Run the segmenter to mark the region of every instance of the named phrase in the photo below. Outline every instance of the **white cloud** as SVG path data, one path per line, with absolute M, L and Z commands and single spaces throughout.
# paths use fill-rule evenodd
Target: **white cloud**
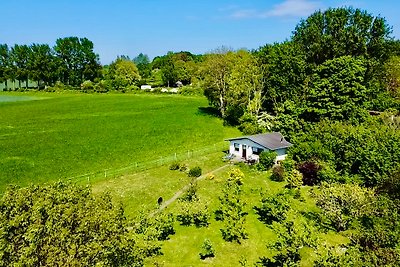
M 282 3 L 274 6 L 272 10 L 265 12 L 264 16 L 267 17 L 301 17 L 310 15 L 312 12 L 321 7 L 320 3 L 315 1 L 301 0 L 287 0 Z
M 283 17 L 303 17 L 309 15 L 317 9 L 322 7 L 321 3 L 317 1 L 303 0 L 286 0 L 281 3 L 274 6 L 269 10 L 244 9 L 237 9 L 229 16 L 234 19 L 257 18 Z

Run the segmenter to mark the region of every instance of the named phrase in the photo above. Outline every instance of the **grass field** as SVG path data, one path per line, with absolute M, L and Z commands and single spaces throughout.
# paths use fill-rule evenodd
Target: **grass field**
M 81 175 L 87 173 L 120 168 L 139 162 L 161 159 L 176 153 L 184 153 L 189 150 L 195 150 L 221 143 L 226 138 L 240 134 L 236 129 L 224 126 L 221 120 L 207 113 L 207 102 L 205 98 L 199 97 L 166 96 L 156 95 L 111 94 L 105 95 L 95 94 L 91 95 L 81 94 L 35 94 L 12 94 L 19 96 L 33 96 L 41 99 L 32 101 L 0 102 L 0 192 L 4 191 L 7 184 L 18 184 L 23 186 L 32 183 L 43 182 Z M 0 93 L 0 97 L 9 96 L 10 94 Z

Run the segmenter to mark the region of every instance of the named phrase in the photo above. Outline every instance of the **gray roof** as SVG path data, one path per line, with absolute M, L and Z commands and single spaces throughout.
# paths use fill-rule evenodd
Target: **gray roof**
M 284 137 L 281 133 L 277 132 L 273 132 L 271 133 L 261 134 L 248 136 L 244 136 L 240 137 L 227 139 L 229 141 L 245 139 L 248 139 L 270 150 L 275 150 L 292 146 L 291 142 L 286 141 Z

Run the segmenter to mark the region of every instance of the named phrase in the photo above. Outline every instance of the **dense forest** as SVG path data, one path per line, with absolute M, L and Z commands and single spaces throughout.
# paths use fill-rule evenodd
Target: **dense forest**
M 195 55 L 189 52 L 169 52 L 150 61 L 148 56 L 141 54 L 132 59 L 122 55 L 109 65 L 101 67 L 98 56 L 93 51 L 93 44 L 89 39 L 73 37 L 58 39 L 53 49 L 47 44 L 16 45 L 10 48 L 6 44 L 0 45 L 0 82 L 33 80 L 38 82 L 38 90 L 82 90 L 91 92 L 138 91 L 141 84 L 148 84 L 157 87 L 181 87 L 181 92 L 192 94 L 203 93 L 215 111 L 227 124 L 237 126 L 245 135 L 279 130 L 294 144 L 287 159 L 279 166 L 273 167 L 273 180 L 288 180 L 290 193 L 284 192 L 264 199 L 257 209 L 261 219 L 269 224 L 277 222 L 278 241 L 272 246 L 278 252 L 272 257 L 260 255 L 259 266 L 297 266 L 301 260 L 300 247 L 314 248 L 318 255 L 314 266 L 398 266 L 400 258 L 400 42 L 391 36 L 391 28 L 383 17 L 374 16 L 365 11 L 351 8 L 332 8 L 325 11 L 318 11 L 300 21 L 287 42 L 268 44 L 253 51 L 240 50 L 236 52 L 224 46 L 204 55 Z M 112 235 L 118 236 L 115 247 L 106 246 L 105 255 L 99 254 L 105 265 L 125 265 L 135 260 L 139 266 L 146 255 L 155 255 L 160 249 L 157 242 L 165 239 L 172 231 L 170 218 L 164 217 L 152 223 L 145 220 L 133 226 L 126 224 L 118 208 L 112 205 L 107 195 L 101 200 L 93 200 L 89 191 L 60 184 L 41 192 L 46 203 L 56 196 L 55 187 L 63 188 L 67 192 L 63 198 L 69 198 L 80 205 L 97 205 L 105 211 L 103 215 Z M 287 201 L 301 185 L 315 187 L 314 197 L 323 214 L 312 224 L 296 225 L 287 219 L 290 208 Z M 26 194 L 32 194 L 38 188 L 31 188 L 32 192 L 11 191 L 0 204 L 2 236 L 17 236 L 12 227 L 14 207 L 21 209 L 19 200 Z M 330 247 L 314 238 L 313 231 L 327 231 L 328 228 L 349 237 L 350 243 L 343 247 Z M 3 263 L 18 263 L 11 244 L 0 257 Z M 228 187 L 226 202 L 240 191 L 234 179 Z M 139 240 L 137 236 L 144 235 L 146 227 L 157 229 L 151 235 Z M 245 238 L 238 228 L 232 240 Z M 23 255 L 31 258 L 34 248 L 27 248 Z M 128 235 L 128 226 L 136 230 L 135 235 Z M 94 220 L 87 224 L 103 229 Z M 55 215 L 60 216 L 56 206 L 52 207 Z M 89 228 L 83 231 L 83 236 L 89 235 Z M 135 247 L 127 246 L 127 242 L 133 242 Z M 42 260 L 36 256 L 34 265 Z M 91 257 L 83 255 L 81 259 L 86 260 Z M 5 221 L 11 221 L 7 227 Z

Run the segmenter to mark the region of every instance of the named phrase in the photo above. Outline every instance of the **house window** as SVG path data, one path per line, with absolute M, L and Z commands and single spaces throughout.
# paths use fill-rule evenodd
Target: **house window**
M 253 146 L 252 151 L 254 155 L 259 155 L 263 150 L 263 149 L 255 147 L 254 148 Z
M 239 151 L 239 149 L 240 145 L 238 143 L 234 143 L 234 145 L 235 151 Z

